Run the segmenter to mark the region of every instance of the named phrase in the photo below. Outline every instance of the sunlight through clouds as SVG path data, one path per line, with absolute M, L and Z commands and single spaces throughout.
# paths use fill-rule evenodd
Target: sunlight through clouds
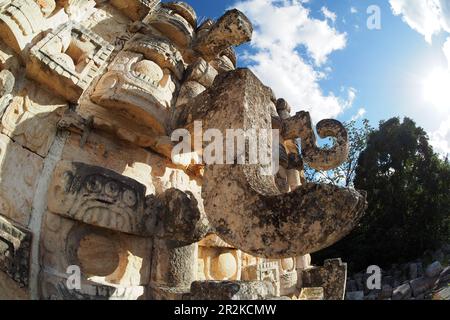
M 444 155 L 450 154 L 450 48 L 450 38 L 449 36 L 441 48 L 448 62 L 447 68 L 443 67 L 432 69 L 427 77 L 423 80 L 423 94 L 425 101 L 429 103 L 434 110 L 443 116 L 438 124 L 438 129 L 430 134 L 430 141 L 436 151 Z M 427 42 L 431 44 L 433 41 L 433 36 L 442 33 L 450 34 L 450 0 L 389 0 L 393 13 L 402 17 L 403 21 L 407 23 L 412 29 L 422 34 Z M 430 110 L 426 108 L 428 115 Z

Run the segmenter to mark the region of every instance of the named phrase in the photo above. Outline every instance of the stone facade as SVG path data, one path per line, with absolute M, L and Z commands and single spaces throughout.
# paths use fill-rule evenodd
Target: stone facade
M 334 148 L 323 150 L 318 147 L 309 114 L 303 111 L 292 117 L 286 100 L 278 99 L 249 69 L 236 69 L 236 57 L 233 47 L 251 41 L 252 24 L 239 10 L 229 10 L 216 21 L 208 19 L 198 25 L 195 11 L 187 3 L 152 0 L 5 0 L 0 4 L 0 299 L 278 299 L 343 299 L 347 266 L 339 261 L 327 262 L 323 268 L 311 267 L 309 254 L 335 243 L 350 232 L 362 215 L 366 204 L 364 193 L 349 189 L 306 183 L 303 178 L 303 162 L 318 170 L 330 169 L 345 161 L 348 151 L 347 133 L 340 122 L 324 119 L 316 125 L 320 138 L 331 137 L 335 140 Z M 171 156 L 176 144 L 170 137 L 178 129 L 195 132 L 195 121 L 202 121 L 204 130 L 213 129 L 223 133 L 228 129 L 278 129 L 281 135 L 278 143 L 270 138 L 265 142 L 269 150 L 280 150 L 280 170 L 275 175 L 260 175 L 260 164 L 209 164 L 197 161 L 208 148 L 201 146 L 191 153 Z

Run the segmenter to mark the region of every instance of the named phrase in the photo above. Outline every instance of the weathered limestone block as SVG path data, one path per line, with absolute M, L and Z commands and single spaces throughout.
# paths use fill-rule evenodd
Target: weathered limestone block
M 331 245 L 349 233 L 362 216 L 366 204 L 365 196 L 354 190 L 328 185 L 306 184 L 289 193 L 281 193 L 274 182 L 273 176 L 265 174 L 263 165 L 244 164 L 246 165 L 206 165 L 202 193 L 209 221 L 222 239 L 245 252 L 258 256 L 273 258 L 282 258 L 311 253 Z M 272 115 L 276 110 L 271 98 L 271 94 L 249 70 L 242 69 L 217 76 L 213 86 L 186 105 L 178 117 L 178 123 L 184 123 L 189 129 L 196 119 L 203 119 L 203 129 L 216 128 L 226 137 L 226 129 L 258 130 L 271 129 Z M 267 139 L 267 150 L 273 150 L 271 139 Z M 237 154 L 234 159 L 238 159 L 244 154 Z
M 0 134 L 0 166 L 1 170 L 0 177 L 0 214 L 7 217 L 24 226 L 28 225 L 32 207 L 32 203 L 37 187 L 38 180 L 43 164 L 42 158 L 35 154 L 25 149 L 13 141 L 5 135 Z
M 294 258 L 287 258 L 279 260 L 280 268 L 280 296 L 288 296 L 296 293 L 297 291 L 298 279 L 298 275 L 296 269 L 296 263 Z
M 107 60 L 114 50 L 113 46 L 109 44 L 93 32 L 77 24 L 73 24 L 69 22 L 60 26 L 53 32 L 49 33 L 30 50 L 30 60 L 27 64 L 27 76 L 46 86 L 50 90 L 56 93 L 71 102 L 76 103 L 82 94 L 88 87 L 92 81 L 106 66 Z
M 303 288 L 299 296 L 299 300 L 325 300 L 324 289 L 321 287 L 311 287 L 309 288 Z
M 406 300 L 410 298 L 411 298 L 412 292 L 412 291 L 411 287 L 409 283 L 404 283 L 406 284 L 401 285 L 395 289 L 394 289 L 392 297 L 392 300 Z
M 0 38 L 19 55 L 21 55 L 22 51 L 39 35 L 41 31 L 47 28 L 47 24 L 43 13 L 48 9 L 44 7 L 40 7 L 36 1 L 32 0 L 13 0 L 5 7 L 0 12 Z
M 10 48 L 0 39 L 0 70 L 10 70 L 12 73 L 17 74 L 17 72 L 20 67 L 20 59 L 17 57 L 15 52 Z
M 82 292 L 92 296 L 91 299 L 98 298 L 94 287 L 99 286 L 110 289 L 108 295 L 118 288 L 127 291 L 148 284 L 150 277 L 151 250 L 152 244 L 151 239 L 138 237 L 108 229 L 91 226 L 79 221 L 71 220 L 49 212 L 45 215 L 42 235 L 41 252 L 41 259 L 43 267 L 41 274 L 42 287 L 41 296 L 46 299 L 55 293 L 53 288 L 66 284 L 67 278 L 71 275 L 69 266 L 79 266 L 81 272 Z M 59 298 L 63 297 L 63 293 L 59 292 Z
M 30 248 L 32 237 L 31 232 L 15 224 L 1 216 L 0 217 L 0 271 L 4 272 L 12 279 L 19 284 L 20 287 L 28 287 L 30 258 Z
M 18 93 L 12 100 L 1 121 L 1 132 L 7 135 L 16 142 L 43 157 L 46 156 L 57 132 L 57 124 L 64 112 L 68 107 L 64 100 L 57 98 L 42 90 L 36 83 L 30 81 L 26 81 Z
M 234 9 L 229 11 L 228 11 L 214 24 L 209 27 L 204 27 L 205 31 L 207 29 L 209 30 L 199 35 L 194 45 L 194 49 L 201 53 L 206 60 L 209 61 L 218 57 L 221 52 L 232 46 L 236 46 L 251 40 L 253 30 L 252 25 L 248 18 L 238 10 Z
M 200 194 L 201 192 L 200 182 L 196 179 L 191 177 L 185 172 L 170 162 L 170 160 L 154 153 L 115 139 L 113 141 L 92 131 L 84 140 L 82 135 L 72 134 L 65 145 L 62 156 L 63 160 L 75 162 L 82 162 L 91 165 L 101 166 L 105 168 L 131 178 L 146 186 L 146 195 L 155 194 L 160 194 L 169 189 L 174 188 L 184 191 L 189 191 L 193 193 L 202 209 L 203 201 Z M 83 145 L 82 149 L 79 145 Z
M 11 94 L 14 88 L 15 79 L 13 75 L 10 71 L 6 70 L 2 70 L 0 73 L 0 118 L 1 118 L 4 112 L 10 103 L 13 97 Z
M 186 72 L 185 81 L 182 86 L 176 103 L 176 107 L 179 107 L 183 105 L 200 94 L 212 85 L 214 80 L 218 73 L 210 64 L 200 57 L 195 63 L 190 65 Z
M 182 55 L 173 44 L 162 38 L 138 34 L 126 43 L 124 48 L 110 65 L 107 72 L 100 80 L 91 96 L 92 100 L 98 104 L 123 114 L 130 119 L 151 128 L 157 134 L 166 134 L 170 123 L 171 109 L 179 85 L 178 82 L 183 78 L 184 66 Z
M 148 14 L 150 14 L 160 5 L 160 0 L 111 0 L 111 3 L 120 10 L 131 19 L 134 21 L 141 20 Z
M 161 239 L 155 239 L 154 247 L 152 255 L 152 272 L 148 295 L 149 299 L 162 300 L 171 299 L 175 299 L 179 300 L 189 294 L 190 284 L 196 279 L 197 273 L 197 266 L 196 262 L 197 254 L 197 245 L 176 241 Z
M 146 214 L 151 218 L 146 223 L 147 227 L 147 231 L 161 239 L 165 239 L 189 244 L 197 242 L 203 238 L 209 230 L 209 225 L 202 207 L 198 202 L 192 192 L 184 192 L 177 189 L 173 188 L 167 190 L 162 193 L 155 196 L 147 196 L 146 201 Z
M 127 41 L 132 34 L 127 31 L 130 19 L 120 11 L 110 4 L 110 0 L 103 3 L 98 3 L 93 13 L 86 19 L 78 22 L 87 29 L 91 30 L 97 34 L 107 42 L 116 46 L 116 47 L 123 43 L 125 36 Z M 128 3 L 132 1 L 125 1 Z
M 302 285 L 305 287 L 323 287 L 324 291 L 324 296 L 326 300 L 344 300 L 345 295 L 347 272 L 347 263 L 342 263 L 341 259 L 333 259 L 331 260 L 326 260 L 323 267 L 313 267 L 302 271 Z
M 194 281 L 191 286 L 191 299 L 194 300 L 259 300 L 269 298 L 275 296 L 275 289 L 271 283 L 263 281 Z

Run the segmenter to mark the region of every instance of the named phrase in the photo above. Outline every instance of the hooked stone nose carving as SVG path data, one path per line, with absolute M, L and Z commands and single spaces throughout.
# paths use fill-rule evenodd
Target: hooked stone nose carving
M 366 205 L 365 195 L 355 190 L 330 185 L 307 183 L 288 193 L 279 192 L 273 175 L 262 175 L 261 164 L 242 164 L 224 165 L 210 164 L 205 167 L 202 195 L 208 220 L 222 239 L 245 252 L 257 256 L 268 258 L 284 258 L 311 253 L 332 245 L 350 232 L 362 216 Z M 179 120 L 187 125 L 197 119 L 202 119 L 204 131 L 210 128 L 218 129 L 225 135 L 226 129 L 261 129 L 272 129 L 272 116 L 277 114 L 270 90 L 261 83 L 252 72 L 246 69 L 241 69 L 219 75 L 211 88 L 200 95 L 184 108 Z M 286 139 L 300 138 L 305 162 L 318 169 L 331 169 L 346 160 L 348 149 L 347 133 L 341 123 L 334 120 L 325 120 L 319 123 L 318 132 L 321 137 L 335 137 L 335 144 L 334 148 L 322 150 L 316 146 L 314 134 L 308 112 L 302 112 L 283 121 L 281 126 L 282 136 Z M 267 143 L 271 145 L 272 141 L 269 138 Z

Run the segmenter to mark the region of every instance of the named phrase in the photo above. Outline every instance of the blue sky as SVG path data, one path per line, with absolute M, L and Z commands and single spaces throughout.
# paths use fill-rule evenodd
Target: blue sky
M 448 39 L 447 51 L 450 59 L 450 0 L 341 0 L 337 1 L 317 0 L 187 0 L 195 9 L 199 17 L 219 18 L 227 8 L 237 7 L 249 17 L 255 27 L 252 43 L 238 47 L 239 66 L 251 68 L 263 82 L 273 88 L 278 97 L 286 98 L 295 111 L 305 109 L 311 111 L 316 122 L 324 117 L 333 117 L 343 121 L 360 116 L 368 118 L 373 126 L 377 126 L 378 122 L 394 116 L 409 116 L 428 132 L 435 149 L 442 153 L 450 153 L 450 69 L 445 53 L 444 45 Z M 367 9 L 371 4 L 380 7 L 381 30 L 371 30 L 367 29 Z

